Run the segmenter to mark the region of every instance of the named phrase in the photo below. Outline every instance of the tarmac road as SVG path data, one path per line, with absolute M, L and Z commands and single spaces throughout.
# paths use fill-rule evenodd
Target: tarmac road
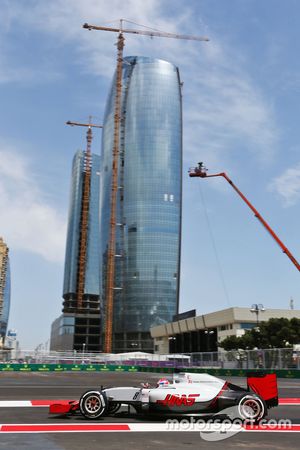
M 300 434 L 296 432 L 261 432 L 241 432 L 230 438 L 217 442 L 207 442 L 200 437 L 199 431 L 185 432 L 134 431 L 114 432 L 83 432 L 42 433 L 0 433 L 0 449 L 11 450 L 61 450 L 66 449 L 79 450 L 104 448 L 109 450 L 118 449 L 126 450 L 153 449 L 212 449 L 235 449 L 284 450 L 298 448 Z M 133 386 L 138 385 L 142 381 L 148 381 L 154 385 L 160 375 L 151 373 L 49 373 L 16 373 L 0 373 L 0 401 L 11 400 L 58 399 L 77 399 L 85 390 L 101 386 Z M 86 421 L 81 416 L 67 417 L 48 416 L 48 409 L 43 407 L 0 407 L 0 424 L 37 424 L 84 425 L 127 424 L 135 426 L 142 424 L 146 421 L 124 411 L 114 417 L 104 418 L 97 421 Z M 276 419 L 289 419 L 295 424 L 300 424 L 300 406 L 280 406 L 270 410 L 269 418 Z M 300 380 L 280 379 L 279 384 L 279 397 L 300 397 Z M 230 381 L 245 386 L 245 379 L 233 377 Z M 154 423 L 147 419 L 147 423 Z

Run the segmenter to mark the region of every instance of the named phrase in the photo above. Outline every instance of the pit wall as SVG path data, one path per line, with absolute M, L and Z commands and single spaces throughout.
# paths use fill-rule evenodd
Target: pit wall
M 174 367 L 149 367 L 134 365 L 118 365 L 86 364 L 7 364 L 0 364 L 0 372 L 135 372 L 174 373 Z M 207 373 L 216 376 L 230 377 L 235 376 L 246 377 L 248 372 L 253 373 L 254 370 L 238 369 L 203 369 L 187 367 L 178 368 L 177 366 L 176 371 L 195 373 Z M 294 369 L 287 370 L 263 369 L 258 369 L 254 372 L 262 373 L 276 373 L 279 378 L 300 378 L 300 370 Z

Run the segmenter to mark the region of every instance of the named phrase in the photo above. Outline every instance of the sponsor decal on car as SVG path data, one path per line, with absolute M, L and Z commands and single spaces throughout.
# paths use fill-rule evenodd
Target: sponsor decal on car
M 192 394 L 186 395 L 184 394 L 180 395 L 168 394 L 165 398 L 164 400 L 157 400 L 156 403 L 159 404 L 166 406 L 190 406 L 194 405 L 196 398 L 200 396 L 200 394 Z

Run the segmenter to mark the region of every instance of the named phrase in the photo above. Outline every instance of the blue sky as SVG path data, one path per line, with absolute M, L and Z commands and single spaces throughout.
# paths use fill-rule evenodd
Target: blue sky
M 125 55 L 154 56 L 171 61 L 179 67 L 183 83 L 184 169 L 184 193 L 181 285 L 181 311 L 196 307 L 198 314 L 233 306 L 249 306 L 253 303 L 263 303 L 266 308 L 288 308 L 290 297 L 294 298 L 296 308 L 300 308 L 299 273 L 223 179 L 189 179 L 186 169 L 199 161 L 205 161 L 211 172 L 226 171 L 268 221 L 294 255 L 300 259 L 299 223 L 300 219 L 300 143 L 299 113 L 300 81 L 300 32 L 299 25 L 300 3 L 296 0 L 196 0 L 192 1 L 170 0 L 51 0 L 3 0 L 1 5 L 0 56 L 0 233 L 9 245 L 12 271 L 12 302 L 9 326 L 18 330 L 22 348 L 30 349 L 49 339 L 51 321 L 60 314 L 71 161 L 75 150 L 85 147 L 85 136 L 82 129 L 67 128 L 64 124 L 66 120 L 86 120 L 90 114 L 101 124 L 106 99 L 115 65 L 115 33 L 89 32 L 81 28 L 84 22 L 114 26 L 120 17 L 161 30 L 183 34 L 207 35 L 211 41 L 207 43 L 126 35 Z M 96 130 L 93 146 L 95 152 L 100 152 L 100 136 Z

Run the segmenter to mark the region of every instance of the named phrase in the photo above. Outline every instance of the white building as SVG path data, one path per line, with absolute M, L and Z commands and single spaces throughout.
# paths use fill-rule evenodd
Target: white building
M 151 335 L 154 340 L 154 345 L 155 353 L 163 354 L 174 353 L 183 353 L 213 351 L 217 351 L 219 342 L 231 335 L 240 336 L 244 334 L 247 329 L 251 329 L 257 325 L 257 314 L 251 312 L 250 308 L 233 307 L 227 309 L 181 320 L 162 325 L 156 326 L 150 329 Z M 285 318 L 290 319 L 294 317 L 300 319 L 300 310 L 278 309 L 268 309 L 258 312 L 258 321 L 267 321 L 271 318 Z

